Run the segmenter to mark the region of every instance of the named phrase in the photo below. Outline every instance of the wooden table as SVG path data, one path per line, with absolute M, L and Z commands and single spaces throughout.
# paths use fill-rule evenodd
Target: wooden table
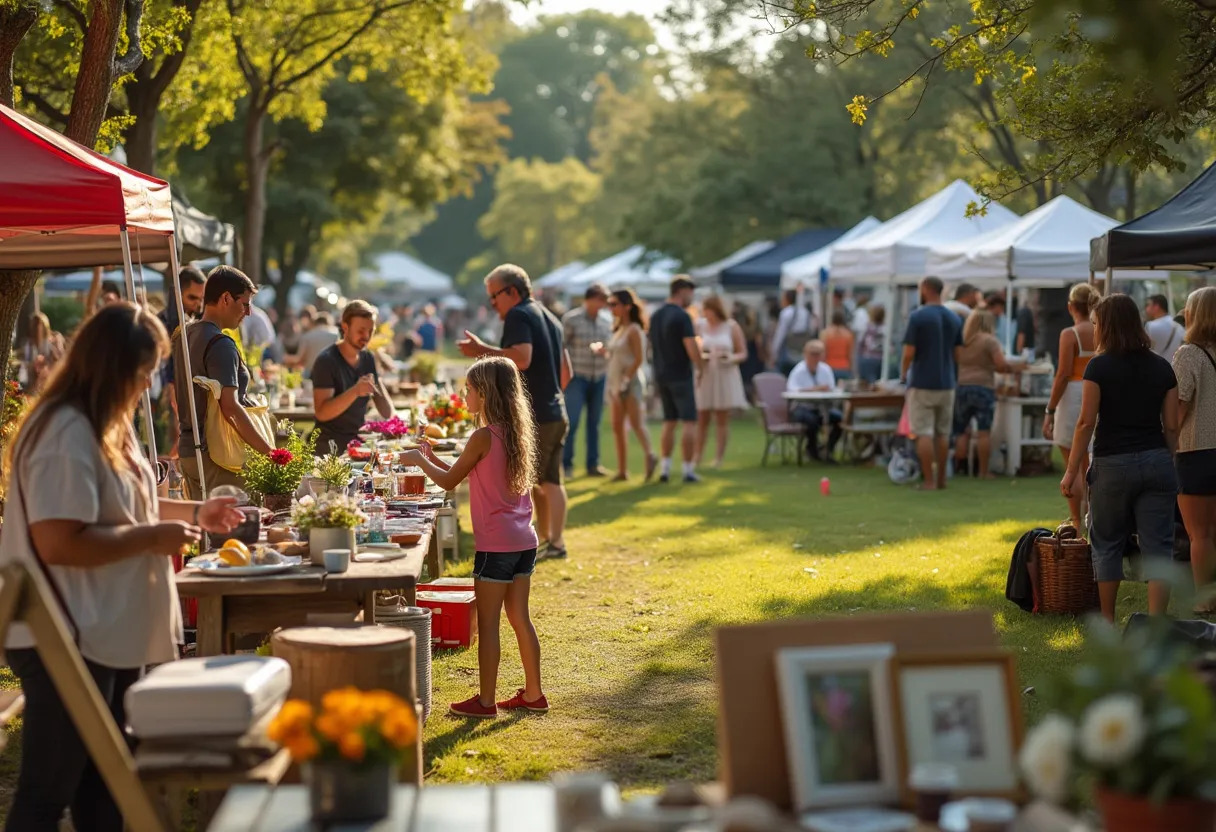
M 378 563 L 351 563 L 347 573 L 328 574 L 320 566 L 304 566 L 285 573 L 260 577 L 210 577 L 188 567 L 176 574 L 176 583 L 180 596 L 198 598 L 197 655 L 201 657 L 233 652 L 233 636 L 246 633 L 268 633 L 279 627 L 305 625 L 310 614 L 324 613 L 353 614 L 362 613 L 364 623 L 375 623 L 375 593 L 382 590 L 401 590 L 409 604 L 413 604 L 424 560 L 435 543 L 435 529 L 432 523 L 415 546 L 408 547 L 404 558 Z
M 843 404 L 843 416 L 842 429 L 845 435 L 843 454 L 856 460 L 864 459 L 871 454 L 886 452 L 889 439 L 898 428 L 898 416 L 894 419 L 883 413 L 874 418 L 860 417 L 858 411 L 867 410 L 881 411 L 890 410 L 902 410 L 905 399 L 905 392 L 884 390 L 858 391 L 830 390 L 826 391 L 787 391 L 782 394 L 790 408 L 796 405 L 806 405 L 826 407 L 835 404 Z M 858 446 L 864 441 L 864 447 Z

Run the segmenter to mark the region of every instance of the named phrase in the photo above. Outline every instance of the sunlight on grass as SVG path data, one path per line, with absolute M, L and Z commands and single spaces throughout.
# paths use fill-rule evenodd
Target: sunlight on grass
M 1063 510 L 1054 478 L 958 482 L 943 494 L 923 494 L 892 485 L 881 470 L 840 467 L 759 465 L 760 435 L 753 422 L 736 422 L 726 467 L 704 473 L 700 485 L 640 483 L 640 453 L 631 458 L 632 483 L 577 478 L 570 483 L 569 561 L 541 563 L 533 580 L 532 610 L 542 644 L 544 685 L 553 710 L 545 717 L 502 718 L 490 725 L 473 725 L 445 717 L 446 703 L 466 698 L 477 685 L 476 651 L 445 653 L 435 663 L 435 709 L 427 728 L 427 755 L 433 780 L 452 781 L 548 777 L 555 769 L 603 769 L 630 789 L 648 790 L 675 779 L 710 780 L 716 776 L 716 694 L 712 637 L 722 624 L 792 617 L 825 617 L 898 610 L 991 608 L 1002 643 L 1016 653 L 1024 685 L 1067 666 L 1080 649 L 1080 627 L 1073 619 L 1037 617 L 1021 612 L 1003 598 L 1012 548 L 1027 528 L 1055 525 Z M 523 684 L 513 636 L 504 623 L 500 697 Z M 1143 608 L 1143 592 L 1129 587 L 1123 612 Z M 818 485 L 825 472 L 832 480 L 832 496 L 821 496 Z M 470 562 L 454 563 L 449 574 L 469 574 Z M 465 556 L 471 556 L 471 535 L 464 534 Z M 1034 720 L 1037 704 L 1030 698 L 1026 708 Z

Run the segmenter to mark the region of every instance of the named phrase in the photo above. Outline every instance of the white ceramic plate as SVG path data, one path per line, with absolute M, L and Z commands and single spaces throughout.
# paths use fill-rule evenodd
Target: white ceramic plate
M 190 561 L 189 566 L 198 570 L 204 574 L 215 577 L 236 577 L 269 575 L 285 572 L 301 564 L 302 560 L 301 556 L 284 556 L 283 563 L 245 566 L 229 566 L 217 558 L 203 557 L 194 558 Z
M 1008 801 L 999 799 L 968 798 L 960 801 L 948 803 L 942 809 L 938 826 L 945 832 L 967 832 L 969 826 L 968 811 L 973 807 L 982 810 L 996 822 L 1012 823 L 1017 814 L 1016 807 Z
M 406 555 L 398 546 L 396 552 L 384 550 L 361 552 L 354 556 L 354 561 L 358 563 L 373 563 L 390 561 L 402 558 Z

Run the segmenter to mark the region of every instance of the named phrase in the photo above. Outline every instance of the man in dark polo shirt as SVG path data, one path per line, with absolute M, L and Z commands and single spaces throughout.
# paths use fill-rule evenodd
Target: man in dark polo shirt
M 341 340 L 322 351 L 314 362 L 311 375 L 318 434 L 316 450 L 319 455 L 342 454 L 365 424 L 369 400 L 373 400 L 381 417 L 388 419 L 394 412 L 390 397 L 378 376 L 374 357 L 367 347 L 376 328 L 377 310 L 364 300 L 354 300 L 344 308 L 341 318 Z
M 491 305 L 503 321 L 501 348 L 493 348 L 467 330 L 458 345 L 464 355 L 476 358 L 488 355 L 503 356 L 513 361 L 520 370 L 531 400 L 537 432 L 539 485 L 532 492 L 538 535 L 549 542 L 540 555 L 549 558 L 564 558 L 567 554 L 564 539 L 567 499 L 562 477 L 562 452 L 568 425 L 563 392 L 572 375 L 570 359 L 563 346 L 563 333 L 561 323 L 532 296 L 530 280 L 523 268 L 506 263 L 494 269 L 484 280 Z

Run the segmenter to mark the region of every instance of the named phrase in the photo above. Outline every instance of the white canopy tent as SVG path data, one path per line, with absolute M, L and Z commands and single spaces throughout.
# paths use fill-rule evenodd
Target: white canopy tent
M 1090 270 L 1090 239 L 1103 234 L 1119 222 L 1086 207 L 1065 195 L 1060 195 L 1011 224 L 978 236 L 937 246 L 930 250 L 926 260 L 926 271 L 946 281 L 965 280 L 978 286 L 1001 286 L 1011 298 L 1015 287 L 1058 287 L 1061 283 L 1087 281 L 1093 276 Z M 1118 270 L 1114 276 L 1127 279 L 1167 279 L 1168 273 L 1136 270 Z M 1007 352 L 1012 352 L 1012 343 L 1005 344 Z
M 608 289 L 631 288 L 643 299 L 657 299 L 666 296 L 670 281 L 679 267 L 679 262 L 671 258 L 661 256 L 650 262 L 645 261 L 647 250 L 643 245 L 636 245 L 596 263 L 565 281 L 563 291 L 569 296 L 578 296 L 594 283 L 603 283 Z
M 751 259 L 773 248 L 776 243 L 770 240 L 749 243 L 726 257 L 712 263 L 689 270 L 689 276 L 696 280 L 715 283 L 720 280 L 721 273 L 727 269 Z
M 452 278 L 408 254 L 401 252 L 383 253 L 375 258 L 376 269 L 362 272 L 361 277 L 373 282 L 377 281 L 418 296 L 439 297 L 452 293 L 455 289 Z
M 834 242 L 822 248 L 786 262 L 782 265 L 780 288 L 784 290 L 796 289 L 800 286 L 818 289 L 824 272 L 830 273 L 831 254 L 835 247 L 855 239 L 878 227 L 882 223 L 876 217 L 869 216 L 850 229 Z
M 928 252 L 932 247 L 974 237 L 1010 224 L 1019 218 L 1012 211 L 996 203 L 989 204 L 985 214 L 967 217 L 967 208 L 973 203 L 982 203 L 982 197 L 963 180 L 956 180 L 944 189 L 859 237 L 833 247 L 829 265 L 831 283 L 838 284 L 914 285 L 930 273 L 925 269 Z M 887 377 L 893 321 L 896 310 L 892 309 L 885 321 L 882 376 Z
M 587 268 L 587 264 L 581 260 L 577 260 L 559 267 L 531 282 L 534 289 L 560 291 L 567 280 L 581 272 Z

